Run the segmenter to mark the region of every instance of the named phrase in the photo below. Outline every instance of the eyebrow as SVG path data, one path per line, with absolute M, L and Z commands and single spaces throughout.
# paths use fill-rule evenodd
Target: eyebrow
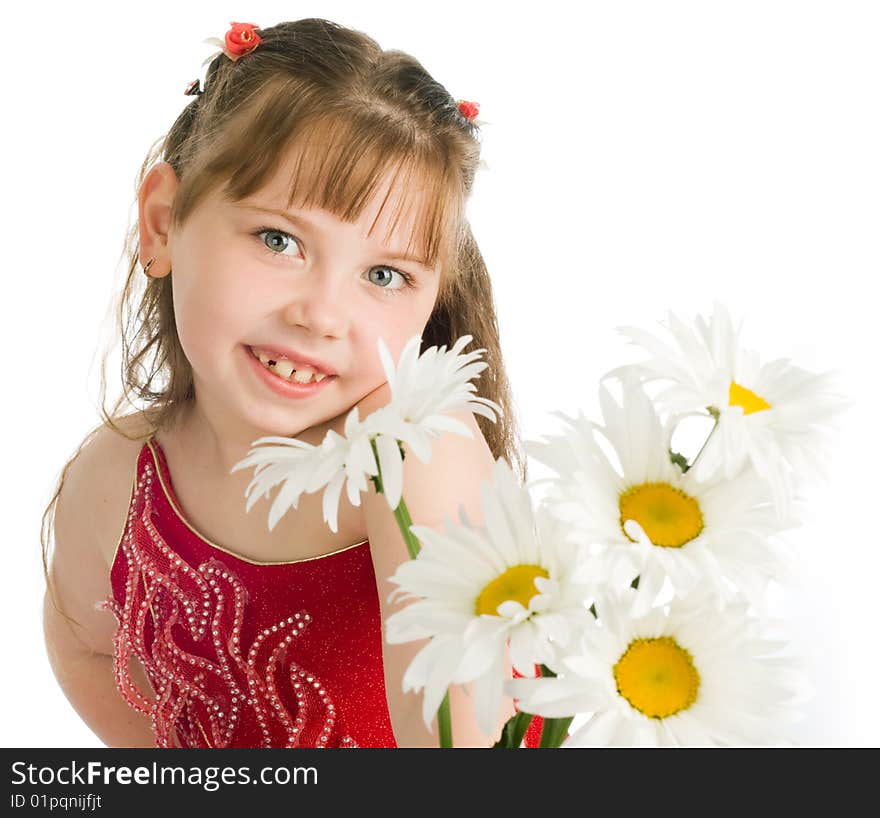
M 248 204 L 237 202 L 233 202 L 234 206 L 243 209 L 258 211 L 282 217 L 293 224 L 304 224 L 313 230 L 317 230 L 318 226 L 311 220 L 303 215 L 296 215 L 289 212 Z M 401 254 L 397 254 L 392 251 L 385 250 L 389 258 L 393 260 L 399 260 L 417 263 L 427 268 L 430 268 L 428 261 L 422 258 Z

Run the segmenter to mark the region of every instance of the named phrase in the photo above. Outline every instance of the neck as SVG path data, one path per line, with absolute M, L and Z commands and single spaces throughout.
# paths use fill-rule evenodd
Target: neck
M 181 440 L 185 442 L 188 460 L 199 466 L 206 478 L 220 480 L 224 487 L 241 490 L 242 496 L 253 477 L 253 470 L 243 469 L 232 473 L 232 468 L 247 456 L 255 441 L 261 437 L 279 434 L 266 430 L 261 430 L 248 426 L 232 427 L 227 423 L 213 416 L 194 401 L 183 414 L 179 426 Z M 317 446 L 322 441 L 325 433 L 324 424 L 305 430 L 294 437 Z

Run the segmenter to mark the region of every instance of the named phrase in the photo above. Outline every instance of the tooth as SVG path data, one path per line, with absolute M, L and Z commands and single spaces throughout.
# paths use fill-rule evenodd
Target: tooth
M 323 373 L 315 373 L 314 378 L 316 382 L 320 382 L 322 380 L 326 377 Z
M 307 368 L 302 368 L 295 372 L 293 380 L 298 383 L 306 383 L 310 381 L 315 373 L 311 369 Z
M 270 357 L 265 353 L 261 351 L 257 354 L 259 359 L 264 365 L 267 364 L 270 359 Z
M 276 362 L 274 369 L 281 377 L 288 378 L 293 370 L 293 364 L 288 360 L 283 360 Z

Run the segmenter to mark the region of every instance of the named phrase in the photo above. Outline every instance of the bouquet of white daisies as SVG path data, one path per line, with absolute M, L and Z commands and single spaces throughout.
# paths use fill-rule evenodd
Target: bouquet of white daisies
M 716 302 L 713 318 L 690 327 L 668 314 L 674 347 L 635 327 L 620 330 L 653 356 L 643 362 L 614 369 L 600 379 L 601 425 L 556 413 L 566 427 L 561 434 L 526 443 L 526 452 L 552 475 L 522 487 L 504 458 L 496 461 L 493 478 L 481 487 L 482 525 L 472 525 L 462 510 L 439 531 L 412 523 L 403 498 L 402 460 L 406 451 L 429 463 L 432 439 L 446 432 L 470 435 L 468 428 L 445 414 L 467 408 L 494 421 L 501 407 L 476 395 L 472 379 L 487 366 L 478 350 L 461 354 L 471 337 L 418 354 L 420 338 L 410 339 L 395 367 L 382 340 L 378 350 L 393 395 L 390 403 L 360 421 L 356 408 L 347 417 L 343 436 L 331 431 L 318 447 L 285 437 L 262 437 L 236 469 L 256 465 L 246 508 L 281 482 L 269 514 L 270 530 L 303 493 L 323 490 L 324 518 L 334 531 L 342 487 L 354 506 L 370 480 L 389 502 L 412 558 L 390 578 L 408 604 L 385 622 L 389 644 L 429 638 L 404 675 L 403 690 L 424 691 L 422 714 L 428 729 L 437 715 L 441 746 L 451 746 L 448 688 L 472 683 L 480 728 L 490 737 L 506 695 L 518 708 L 494 746 L 519 748 L 533 715 L 544 717 L 540 746 L 734 746 L 784 742 L 783 724 L 795 716 L 808 687 L 761 609 L 768 583 L 790 577 L 795 559 L 781 533 L 799 524 L 794 511 L 804 480 L 825 476 L 833 417 L 850 403 L 834 392 L 833 373 L 812 375 L 782 358 L 762 365 L 756 353 L 741 348 L 727 311 Z M 697 414 L 714 424 L 697 455 L 689 460 L 672 446 L 679 425 Z M 657 379 L 668 385 L 651 400 L 644 387 Z M 505 651 L 519 678 L 507 678 Z M 604 382 L 619 387 L 619 402 Z

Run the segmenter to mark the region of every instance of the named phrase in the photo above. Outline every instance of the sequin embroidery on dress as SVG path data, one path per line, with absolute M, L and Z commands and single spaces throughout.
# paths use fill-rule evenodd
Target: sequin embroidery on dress
M 213 557 L 193 567 L 170 548 L 152 522 L 156 512 L 152 501 L 153 469 L 147 465 L 134 490 L 145 495 L 139 520 L 149 535 L 148 544 L 140 544 L 132 534 L 136 503 L 132 503 L 121 544 L 126 560 L 125 594 L 122 605 L 111 596 L 96 607 L 112 611 L 119 623 L 114 638 L 114 668 L 117 686 L 129 705 L 150 718 L 157 747 L 236 747 L 234 741 L 245 719 L 258 723 L 263 747 L 358 747 L 354 739 L 336 728 L 337 712 L 328 690 L 314 673 L 294 661 L 297 641 L 313 620 L 307 610 L 291 611 L 244 644 L 242 634 L 248 612 L 248 591 L 231 567 Z M 148 699 L 132 680 L 129 664 L 133 655 L 141 662 L 155 691 L 155 699 Z

